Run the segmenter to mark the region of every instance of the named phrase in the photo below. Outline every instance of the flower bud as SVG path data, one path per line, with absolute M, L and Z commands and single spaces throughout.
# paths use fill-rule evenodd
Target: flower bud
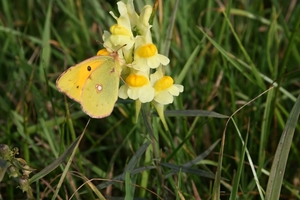
M 27 165 L 24 165 L 22 170 L 23 174 L 23 176 L 29 177 L 30 173 L 36 169 L 32 169 L 29 165 L 25 164 Z
M 8 146 L 9 145 L 4 144 L 0 144 L 0 155 L 4 160 L 9 161 L 12 159 L 12 153 Z
M 29 192 L 27 191 L 31 190 L 30 183 L 29 185 L 28 177 L 24 176 L 21 176 L 19 179 L 19 184 L 20 184 L 19 188 L 24 192 Z
M 9 175 L 9 177 L 14 177 L 15 178 L 19 177 L 19 171 L 14 167 L 16 166 L 11 165 L 8 167 L 8 171 L 7 171 Z

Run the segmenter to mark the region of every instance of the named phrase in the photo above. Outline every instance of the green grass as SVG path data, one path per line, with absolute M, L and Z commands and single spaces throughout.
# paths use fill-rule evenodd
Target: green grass
M 103 119 L 91 119 L 82 112 L 79 104 L 66 97 L 57 90 L 55 83 L 58 76 L 69 67 L 94 55 L 101 47 L 103 31 L 115 23 L 108 11 L 117 12 L 116 1 L 93 0 L 89 1 L 62 1 L 58 0 L 40 1 L 16 1 L 2 0 L 0 4 L 0 114 L 1 132 L 0 143 L 19 150 L 15 158 L 22 158 L 32 168 L 36 170 L 28 176 L 31 189 L 19 187 L 20 173 L 14 178 L 6 169 L 9 163 L 20 170 L 19 160 L 13 159 L 6 162 L 0 158 L 1 174 L 0 199 L 25 199 L 31 195 L 36 199 L 79 199 L 116 199 L 120 197 L 127 199 L 245 199 L 299 199 L 300 127 L 298 120 L 300 109 L 299 89 L 300 81 L 300 4 L 291 5 L 293 1 L 230 1 L 225 5 L 217 4 L 218 1 L 184 1 L 164 0 L 157 10 L 152 29 L 153 40 L 161 53 L 170 57 L 170 63 L 165 69 L 166 74 L 172 76 L 176 83 L 184 85 L 184 91 L 166 110 L 166 120 L 170 131 L 166 132 L 160 120 L 148 105 L 144 105 L 136 124 L 134 102 L 122 100 L 118 101 L 111 116 Z M 138 14 L 145 4 L 154 5 L 155 1 L 134 0 Z

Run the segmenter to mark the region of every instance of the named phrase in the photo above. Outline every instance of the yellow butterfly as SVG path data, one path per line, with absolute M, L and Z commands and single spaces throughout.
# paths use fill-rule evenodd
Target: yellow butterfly
M 102 118 L 110 115 L 113 109 L 114 105 L 118 98 L 119 80 L 121 68 L 117 52 L 109 53 L 105 51 L 100 50 L 97 55 L 81 62 L 71 67 L 61 74 L 58 78 L 56 82 L 57 87 L 59 91 L 64 93 L 72 99 L 80 103 L 83 111 L 88 115 L 93 118 Z

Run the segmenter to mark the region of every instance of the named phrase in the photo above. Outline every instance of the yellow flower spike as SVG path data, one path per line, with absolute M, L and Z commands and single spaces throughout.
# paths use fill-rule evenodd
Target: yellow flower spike
M 132 33 L 126 28 L 117 24 L 114 25 L 110 27 L 110 32 L 114 35 L 121 35 L 132 36 Z
M 140 87 L 147 84 L 149 82 L 147 78 L 144 76 L 142 76 L 134 74 L 130 74 L 126 79 L 126 83 L 132 87 Z
M 167 89 L 172 86 L 174 82 L 172 78 L 169 76 L 165 76 L 163 77 L 155 83 L 154 87 L 157 92 Z
M 141 57 L 146 58 L 154 56 L 157 52 L 157 49 L 155 45 L 153 44 L 147 44 L 138 48 L 136 54 L 137 52 L 137 55 Z

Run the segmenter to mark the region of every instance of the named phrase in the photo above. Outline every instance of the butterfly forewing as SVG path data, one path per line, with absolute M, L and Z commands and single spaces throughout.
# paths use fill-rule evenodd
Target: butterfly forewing
M 103 64 L 107 59 L 103 59 L 104 56 L 95 56 L 93 57 L 88 59 L 76 65 L 71 67 L 65 71 L 65 72 L 60 75 L 56 82 L 57 88 L 58 86 L 59 91 L 63 92 L 72 99 L 73 99 L 78 102 L 81 102 L 81 96 L 83 87 L 88 77 L 92 74 L 95 69 Z

